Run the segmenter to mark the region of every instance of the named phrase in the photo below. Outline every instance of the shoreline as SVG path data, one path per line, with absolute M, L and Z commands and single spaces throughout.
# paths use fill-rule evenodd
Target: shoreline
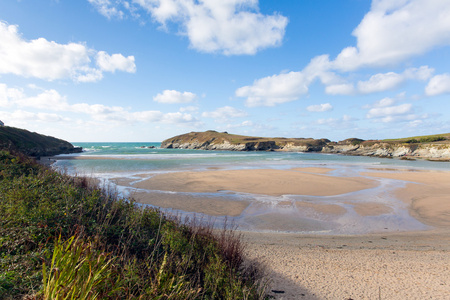
M 433 227 L 427 230 L 389 231 L 378 233 L 346 234 L 328 234 L 238 231 L 246 245 L 246 257 L 250 260 L 256 260 L 265 266 L 269 281 L 268 292 L 275 299 L 306 299 L 311 300 L 334 299 L 444 299 L 450 295 L 450 285 L 448 281 L 450 274 L 450 226 L 446 223 L 450 193 L 450 171 L 410 170 L 389 166 L 384 168 L 376 167 L 365 168 L 365 172 L 359 173 L 356 181 L 339 172 L 329 168 L 299 168 L 287 170 L 265 170 L 256 179 L 276 178 L 276 181 L 267 180 L 262 186 L 255 182 L 255 170 L 242 170 L 238 172 L 225 171 L 220 169 L 194 172 L 163 173 L 157 185 L 146 188 L 167 187 L 167 191 L 149 192 L 139 190 L 134 179 L 117 177 L 112 181 L 131 190 L 131 198 L 140 194 L 139 202 L 186 211 L 196 211 L 220 217 L 225 214 L 239 217 L 242 213 L 252 216 L 263 206 L 273 210 L 275 218 L 269 218 L 263 213 L 260 217 L 251 219 L 256 225 L 268 222 L 279 225 L 309 226 L 308 222 L 296 222 L 298 215 L 286 215 L 286 210 L 297 210 L 310 213 L 305 217 L 318 215 L 333 223 L 346 216 L 357 217 L 363 222 L 379 218 L 379 222 L 385 222 L 386 215 L 396 218 L 401 214 L 412 215 L 411 219 L 418 220 Z M 285 197 L 280 191 L 272 190 L 273 196 L 247 194 L 242 192 L 249 191 L 248 183 L 253 181 L 252 191 L 271 190 L 285 179 L 298 188 L 329 196 Z M 139 174 L 137 179 L 144 185 L 161 175 L 149 174 Z M 311 186 L 328 181 L 327 190 L 320 189 L 315 191 Z M 297 185 L 291 178 L 312 180 L 305 186 Z M 175 192 L 169 190 L 173 180 L 180 190 Z M 378 192 L 374 198 L 364 201 L 369 192 Z M 348 194 L 336 195 L 341 188 L 348 189 Z M 239 183 L 235 186 L 226 178 L 231 178 Z M 366 188 L 359 190 L 355 183 Z M 191 180 L 191 184 L 186 184 L 186 179 Z
M 246 258 L 261 263 L 265 270 L 268 281 L 268 294 L 274 299 L 301 299 L 310 300 L 333 299 L 444 299 L 450 296 L 450 284 L 447 280 L 450 276 L 450 229 L 448 216 L 450 212 L 450 172 L 420 170 L 420 172 L 395 169 L 382 169 L 372 168 L 360 174 L 372 178 L 397 180 L 405 184 L 387 193 L 393 194 L 404 205 L 406 213 L 432 227 L 428 230 L 390 231 L 379 233 L 349 234 L 313 234 L 276 232 L 238 231 L 246 245 Z M 342 214 L 342 206 L 332 207 L 333 203 L 324 204 L 321 211 L 314 202 L 305 202 L 296 208 L 309 209 L 315 205 L 315 210 L 326 214 L 337 215 Z M 383 215 L 400 212 L 385 211 L 385 207 L 369 205 L 359 212 L 363 218 L 370 218 L 374 215 Z M 327 175 L 331 170 L 322 170 L 306 169 L 305 176 L 323 174 L 318 177 L 311 177 L 323 180 L 334 179 Z M 195 176 L 193 181 L 205 180 L 204 185 L 212 184 L 208 179 Z M 243 180 L 238 175 L 234 173 L 236 180 Z M 198 172 L 204 175 L 212 175 L 205 172 Z M 224 178 L 222 171 L 219 177 Z M 165 175 L 164 180 L 170 179 Z

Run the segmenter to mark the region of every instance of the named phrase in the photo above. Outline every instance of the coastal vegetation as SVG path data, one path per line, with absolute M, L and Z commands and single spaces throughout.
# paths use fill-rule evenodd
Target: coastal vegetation
M 6 126 L 0 126 L 0 149 L 7 149 L 25 154 L 31 156 L 37 157 L 42 156 L 48 156 L 66 153 L 72 153 L 81 152 L 81 148 L 74 147 L 71 143 L 63 140 L 18 128 Z
M 182 220 L 175 216 L 166 215 L 157 209 L 139 206 L 131 200 L 120 198 L 114 190 L 101 189 L 86 178 L 73 177 L 58 173 L 36 163 L 30 158 L 22 154 L 12 154 L 8 151 L 0 150 L 0 299 L 104 299 L 257 299 L 265 297 L 261 274 L 255 263 L 246 262 L 243 255 L 244 247 L 238 234 L 226 228 L 217 233 L 210 225 L 205 225 L 199 220 Z
M 446 133 L 448 134 L 438 134 L 434 135 L 418 136 L 411 137 L 396 139 L 386 139 L 382 141 L 384 141 L 392 143 L 431 143 L 440 142 L 444 144 L 445 143 L 450 143 L 450 133 Z
M 450 134 L 443 134 L 396 139 L 374 140 L 365 140 L 357 138 L 350 138 L 337 142 L 331 141 L 325 138 L 320 139 L 306 138 L 291 138 L 277 137 L 273 138 L 265 137 L 254 137 L 230 134 L 226 132 L 218 132 L 210 130 L 205 132 L 192 132 L 180 135 L 164 140 L 161 145 L 162 148 L 177 148 L 192 149 L 215 150 L 250 151 L 282 151 L 305 152 L 335 153 L 349 155 L 376 156 L 381 157 L 398 157 L 413 156 L 419 158 L 423 158 L 439 160 L 446 160 L 450 159 Z

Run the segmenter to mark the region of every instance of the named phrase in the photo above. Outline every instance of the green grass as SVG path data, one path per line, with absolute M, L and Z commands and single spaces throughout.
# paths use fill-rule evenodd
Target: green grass
M 22 299 L 25 295 L 30 299 L 77 299 L 81 298 L 94 299 L 261 299 L 264 294 L 261 273 L 255 265 L 245 261 L 243 254 L 243 245 L 237 233 L 231 230 L 224 230 L 217 234 L 211 226 L 202 226 L 198 220 L 185 220 L 181 222 L 178 218 L 165 215 L 156 209 L 139 207 L 132 201 L 118 197 L 113 191 L 105 191 L 91 185 L 88 179 L 71 177 L 57 173 L 35 163 L 25 156 L 13 155 L 5 151 L 0 152 L 0 299 Z
M 32 156 L 42 156 L 47 155 L 47 156 L 65 153 L 70 153 L 76 151 L 73 146 L 73 145 L 66 141 L 52 137 L 21 129 L 7 126 L 0 126 L 0 149 L 8 149 L 26 154 Z
M 444 142 L 450 140 L 450 133 L 446 133 L 448 134 L 438 134 L 434 135 L 418 136 L 410 137 L 398 139 L 386 139 L 382 141 L 388 142 L 409 143 L 427 143 L 440 142 Z
M 279 148 L 289 143 L 295 146 L 304 146 L 317 147 L 324 146 L 330 141 L 326 139 L 300 138 L 286 138 L 278 137 L 274 138 L 266 137 L 255 137 L 230 134 L 226 132 L 218 132 L 211 130 L 203 132 L 192 132 L 180 135 L 167 139 L 161 143 L 164 144 L 169 143 L 178 143 L 182 144 L 195 142 L 201 144 L 211 142 L 216 144 L 220 144 L 226 142 L 236 145 L 240 144 L 255 143 L 274 142 Z

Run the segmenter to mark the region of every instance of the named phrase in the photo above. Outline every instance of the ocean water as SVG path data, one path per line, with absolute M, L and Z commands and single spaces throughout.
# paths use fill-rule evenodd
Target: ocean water
M 410 161 L 406 160 L 384 158 L 313 153 L 289 152 L 255 152 L 191 150 L 185 149 L 159 149 L 160 143 L 74 143 L 75 146 L 83 147 L 83 153 L 66 155 L 63 156 L 82 156 L 90 159 L 74 160 L 61 160 L 57 162 L 56 167 L 65 169 L 72 174 L 83 174 L 103 177 L 111 174 L 115 176 L 119 173 L 128 174 L 135 174 L 141 172 L 167 172 L 183 170 L 200 170 L 215 167 L 229 169 L 252 169 L 263 168 L 286 169 L 294 167 L 312 167 L 316 166 L 335 167 L 352 166 L 356 171 L 370 167 L 387 167 L 442 170 L 450 170 L 450 162 L 435 162 L 423 160 Z M 156 148 L 146 148 L 152 146 Z
M 128 186 L 120 186 L 112 179 L 119 178 L 126 178 L 132 181 L 144 180 L 161 173 L 187 171 L 196 171 L 220 169 L 286 169 L 302 167 L 324 167 L 334 169 L 326 176 L 362 176 L 358 173 L 372 169 L 438 170 L 450 171 L 450 162 L 432 162 L 424 160 L 413 161 L 396 159 L 328 154 L 284 152 L 243 152 L 176 149 L 160 149 L 160 143 L 74 143 L 75 146 L 83 147 L 84 152 L 79 154 L 62 155 L 52 167 L 72 175 L 90 176 L 102 179 L 105 184 L 112 184 L 126 197 L 132 194 L 133 189 Z M 378 179 L 379 183 L 376 188 L 340 195 L 323 197 L 300 195 L 269 196 L 239 193 L 219 192 L 213 194 L 189 193 L 177 193 L 181 197 L 185 196 L 206 197 L 218 197 L 235 201 L 241 199 L 252 203 L 238 217 L 214 217 L 217 227 L 227 220 L 233 222 L 243 230 L 313 233 L 318 234 L 361 234 L 373 232 L 420 230 L 429 228 L 411 217 L 404 203 L 393 197 L 393 191 L 407 183 L 398 180 Z M 326 215 L 310 209 L 299 209 L 294 203 L 298 201 L 319 204 L 333 204 L 345 208 L 347 212 L 343 215 Z M 354 209 L 354 204 L 365 202 L 384 204 L 391 208 L 391 212 L 375 216 L 359 216 Z M 172 212 L 182 216 L 193 216 L 189 211 L 172 210 Z M 162 191 L 145 191 L 150 194 L 157 195 Z M 67 159 L 78 155 L 81 159 Z

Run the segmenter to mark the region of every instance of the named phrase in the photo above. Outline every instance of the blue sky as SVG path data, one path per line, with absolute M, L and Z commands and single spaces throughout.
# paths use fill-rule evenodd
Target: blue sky
M 380 139 L 450 132 L 450 1 L 436 0 L 304 0 L 300 1 L 278 0 L 268 1 L 246 0 L 40 0 L 1 0 L 0 5 L 0 118 L 6 125 L 18 127 L 75 142 L 116 141 L 157 142 L 175 135 L 193 131 L 215 130 L 244 135 L 327 138 L 337 141 L 347 138 Z

